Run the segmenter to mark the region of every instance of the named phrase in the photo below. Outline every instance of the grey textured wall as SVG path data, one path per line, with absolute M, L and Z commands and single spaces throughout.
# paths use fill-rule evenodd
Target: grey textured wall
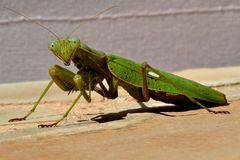
M 49 79 L 48 72 L 48 68 L 53 64 L 57 63 L 61 64 L 58 59 L 51 54 L 47 48 L 47 44 L 55 38 L 49 33 L 32 22 L 26 21 L 22 17 L 2 8 L 3 6 L 7 6 L 27 15 L 34 20 L 38 20 L 62 37 L 66 36 L 75 27 L 80 24 L 80 29 L 73 34 L 73 37 L 77 37 L 90 46 L 94 48 L 102 50 L 108 53 L 115 53 L 130 58 L 135 59 L 140 62 L 147 61 L 156 67 L 171 71 L 189 68 L 231 66 L 240 64 L 240 0 L 144 0 L 52 0 L 0 0 L 0 73 L 0 83 L 27 81 Z M 119 6 L 97 18 L 92 18 L 93 15 L 109 7 L 115 5 Z M 69 68 L 74 70 L 74 66 Z

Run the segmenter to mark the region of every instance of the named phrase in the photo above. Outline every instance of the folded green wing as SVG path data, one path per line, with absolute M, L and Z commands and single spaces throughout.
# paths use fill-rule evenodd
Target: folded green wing
M 191 97 L 198 99 L 203 100 L 214 103 L 224 105 L 222 104 L 227 104 L 227 102 L 224 94 L 209 87 L 205 86 L 201 84 L 175 75 L 164 71 L 158 70 L 160 72 L 168 79 L 179 87 L 187 94 Z M 141 64 L 139 64 L 135 62 L 125 58 L 119 56 L 113 55 L 108 55 L 108 67 L 111 73 L 117 78 L 125 82 L 133 85 L 138 87 L 142 87 L 142 85 Z M 171 84 L 164 78 L 155 74 L 151 71 L 147 69 L 147 76 L 148 86 L 149 90 L 158 90 L 164 92 L 182 95 L 183 93 L 176 88 Z

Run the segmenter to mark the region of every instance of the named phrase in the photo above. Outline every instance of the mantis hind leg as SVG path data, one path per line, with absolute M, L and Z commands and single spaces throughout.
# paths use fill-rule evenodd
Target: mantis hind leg
M 178 86 L 179 85 L 173 82 L 165 76 L 160 72 L 146 63 L 142 63 L 141 69 L 143 85 L 142 88 L 142 92 L 144 93 L 142 93 L 145 100 L 149 100 L 150 97 L 149 94 L 147 82 L 147 78 L 146 74 L 147 76 L 146 69 L 148 68 L 161 77 L 163 77 L 166 81 L 172 85 L 178 90 L 187 98 L 193 103 L 196 104 L 201 107 L 205 109 L 209 112 L 216 114 L 219 113 L 228 114 L 231 112 L 225 111 L 217 111 L 211 110 L 207 107 L 202 104 L 198 101 L 187 94 Z

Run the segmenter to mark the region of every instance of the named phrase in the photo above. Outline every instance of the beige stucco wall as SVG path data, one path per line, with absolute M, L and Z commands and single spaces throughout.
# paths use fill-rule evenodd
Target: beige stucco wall
M 73 37 L 77 37 L 93 48 L 102 50 L 108 53 L 112 53 L 134 59 L 139 62 L 146 61 L 158 68 L 171 71 L 189 68 L 209 67 L 235 66 L 240 64 L 240 0 L 210 0 L 206 1 L 200 0 L 127 0 L 90 0 L 86 1 L 82 0 L 50 0 L 46 1 L 30 0 L 0 0 L 0 83 L 48 79 L 48 69 L 51 65 L 56 63 L 61 64 L 58 59 L 51 54 L 47 48 L 47 44 L 55 38 L 49 33 L 33 23 L 25 21 L 22 17 L 2 8 L 2 6 L 7 6 L 19 11 L 27 15 L 33 19 L 39 21 L 50 28 L 60 36 L 65 37 L 76 26 L 81 24 L 80 29 L 73 34 Z M 102 15 L 98 18 L 92 18 L 92 16 L 109 7 L 115 5 L 119 6 Z M 74 70 L 74 66 L 69 68 Z

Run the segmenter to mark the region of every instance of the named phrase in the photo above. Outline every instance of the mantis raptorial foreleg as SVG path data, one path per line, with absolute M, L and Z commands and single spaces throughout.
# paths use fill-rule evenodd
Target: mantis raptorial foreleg
M 38 126 L 42 128 L 46 127 L 50 127 L 55 126 L 65 118 L 66 118 L 69 113 L 75 105 L 82 95 L 84 97 L 87 102 L 91 102 L 91 95 L 92 87 L 95 87 L 96 84 L 99 83 L 102 89 L 98 90 L 102 93 L 107 92 L 104 94 L 108 94 L 105 87 L 102 83 L 102 79 L 99 77 L 87 71 L 79 71 L 77 75 L 76 73 L 73 77 L 71 76 L 75 84 L 74 87 L 75 85 L 74 89 L 76 89 L 80 91 L 80 93 L 73 103 L 63 116 L 60 119 L 53 123 L 49 124 L 42 124 Z M 63 80 L 56 76 L 58 72 L 57 71 L 59 70 L 54 70 L 53 73 L 55 73 L 53 79 L 58 80 L 57 83 L 60 88 L 61 86 L 63 84 L 58 82 Z M 66 74 L 67 72 L 67 70 L 63 68 L 61 70 L 60 68 L 62 67 L 58 66 L 53 67 L 56 68 L 60 69 L 60 73 L 61 75 L 63 70 Z M 72 84 L 68 81 L 70 88 L 74 85 Z M 89 90 L 89 94 L 88 95 L 86 91 L 87 89 Z M 72 75 L 70 72 L 69 75 L 71 74 Z M 95 76 L 97 77 L 94 77 Z M 99 80 L 101 81 L 98 81 Z
M 86 91 L 86 87 L 90 85 L 91 87 L 91 84 L 88 85 L 86 82 L 84 82 L 81 75 L 75 74 L 73 72 L 69 71 L 66 69 L 57 65 L 53 65 L 55 66 L 51 67 L 50 72 L 49 72 L 52 78 L 57 85 L 61 88 L 66 91 L 70 90 L 70 91 L 74 89 L 75 90 L 79 90 L 80 92 L 80 93 L 74 101 L 73 103 L 60 119 L 50 124 L 40 124 L 38 127 L 42 128 L 47 127 L 51 127 L 55 126 L 65 118 L 67 117 L 67 116 L 73 108 L 80 98 L 83 95 L 85 99 L 89 102 L 91 102 L 90 94 L 91 90 L 89 90 L 89 95 L 87 95 Z
M 142 83 L 143 81 L 142 86 L 142 93 L 145 100 L 149 100 L 149 93 L 147 81 L 147 73 L 146 69 L 148 68 L 155 73 L 160 77 L 162 77 L 166 81 L 173 86 L 187 98 L 193 103 L 196 104 L 201 107 L 205 109 L 209 112 L 216 114 L 219 113 L 228 114 L 231 112 L 225 111 L 215 111 L 210 109 L 202 104 L 198 101 L 187 94 L 175 83 L 169 79 L 157 70 L 145 62 L 141 64 Z
M 105 97 L 112 97 L 111 93 L 116 93 L 114 92 L 118 90 L 111 91 L 113 90 L 107 91 L 107 90 L 105 86 L 103 85 L 101 77 L 99 77 L 87 71 L 82 71 L 77 74 L 74 73 L 62 67 L 57 65 L 53 65 L 53 66 L 49 68 L 49 73 L 52 79 L 47 86 L 42 94 L 31 110 L 24 117 L 20 118 L 16 118 L 9 120 L 10 122 L 17 121 L 25 120 L 28 117 L 35 111 L 38 105 L 47 92 L 50 88 L 52 86 L 53 82 L 60 88 L 65 91 L 69 91 L 70 92 L 74 90 L 78 90 L 81 92 L 80 93 L 73 103 L 61 118 L 55 122 L 51 124 L 42 124 L 38 126 L 41 127 L 50 127 L 55 126 L 65 118 L 69 113 L 75 105 L 82 95 L 86 100 L 86 101 L 91 102 L 91 95 L 92 87 L 94 88 L 97 83 L 102 87 L 97 90 L 99 94 L 103 95 Z M 89 94 L 87 94 L 86 90 L 89 90 Z M 113 83 L 112 86 L 114 86 Z
M 53 65 L 53 66 L 49 68 L 49 73 L 52 78 L 52 79 L 46 87 L 41 95 L 32 108 L 24 117 L 20 118 L 14 118 L 9 120 L 9 122 L 19 121 L 26 120 L 36 109 L 42 99 L 50 88 L 52 86 L 53 82 L 57 84 L 62 90 L 66 91 L 70 91 L 73 89 L 74 89 L 75 84 L 74 83 L 73 78 L 75 74 L 73 72 L 69 71 L 66 69 L 57 65 Z

